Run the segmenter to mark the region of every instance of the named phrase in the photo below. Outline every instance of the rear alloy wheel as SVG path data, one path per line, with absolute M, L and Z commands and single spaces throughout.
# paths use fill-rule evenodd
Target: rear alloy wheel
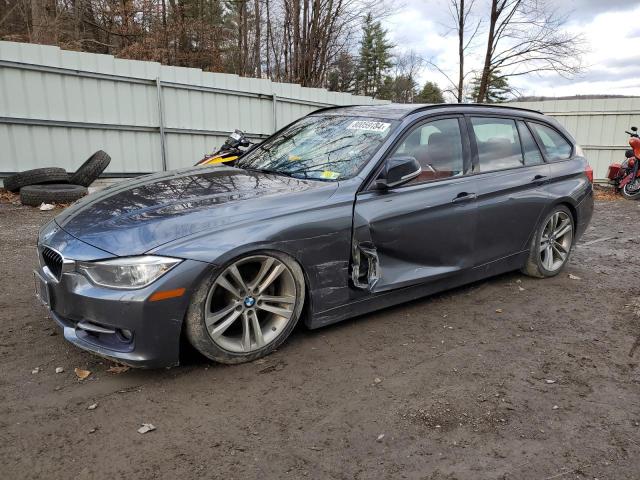
M 240 258 L 234 261 L 205 282 L 196 293 L 192 304 L 187 315 L 187 335 L 194 347 L 210 359 L 223 363 L 240 363 L 253 360 L 270 353 L 286 339 L 295 326 L 301 314 L 305 296 L 304 279 L 300 266 L 288 256 L 275 252 L 266 252 Z
M 571 212 L 565 206 L 558 206 L 549 214 L 541 225 L 533 239 L 527 263 L 522 273 L 535 277 L 542 278 L 557 275 L 567 262 L 573 245 L 574 224 Z

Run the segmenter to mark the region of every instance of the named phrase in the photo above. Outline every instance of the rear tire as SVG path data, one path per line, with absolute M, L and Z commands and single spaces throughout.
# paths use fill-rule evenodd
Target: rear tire
M 569 209 L 561 204 L 554 207 L 550 213 L 546 215 L 534 235 L 531 242 L 528 259 L 521 272 L 529 276 L 539 278 L 545 278 L 557 275 L 568 262 L 573 245 L 573 237 L 575 229 L 573 217 Z
M 54 184 L 50 185 L 34 185 L 23 187 L 20 191 L 20 200 L 23 205 L 38 206 L 43 203 L 65 204 L 73 202 L 88 194 L 87 188 L 78 185 L 64 184 Z
M 17 192 L 24 186 L 55 183 L 66 183 L 69 179 L 67 172 L 62 168 L 53 168 L 41 168 L 29 170 L 15 174 L 5 178 L 3 182 L 4 189 L 13 192 Z
M 99 150 L 89 157 L 74 174 L 72 174 L 69 180 L 70 183 L 83 186 L 88 187 L 97 179 L 108 166 L 111 160 L 111 158 L 105 151 Z
M 293 330 L 301 315 L 305 299 L 305 282 L 302 270 L 296 261 L 283 253 L 271 251 L 253 252 L 238 258 L 214 272 L 204 280 L 194 294 L 185 321 L 186 335 L 192 345 L 205 356 L 219 363 L 236 364 L 255 360 L 271 353 L 283 343 Z

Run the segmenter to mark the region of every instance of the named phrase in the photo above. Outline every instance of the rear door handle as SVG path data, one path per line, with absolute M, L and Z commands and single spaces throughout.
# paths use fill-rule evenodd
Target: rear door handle
M 476 199 L 476 193 L 460 192 L 452 201 L 452 203 L 457 203 L 469 201 Z
M 537 176 L 536 174 L 531 182 L 542 183 L 546 182 L 547 176 L 538 174 Z

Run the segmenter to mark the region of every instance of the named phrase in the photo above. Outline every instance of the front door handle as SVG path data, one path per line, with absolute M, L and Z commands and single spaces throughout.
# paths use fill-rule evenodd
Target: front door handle
M 476 194 L 474 193 L 464 192 L 460 192 L 452 201 L 452 203 L 457 203 L 469 201 L 476 199 Z

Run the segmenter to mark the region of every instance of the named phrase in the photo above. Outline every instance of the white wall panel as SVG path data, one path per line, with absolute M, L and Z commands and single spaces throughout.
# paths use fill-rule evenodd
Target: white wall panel
M 304 115 L 325 105 L 341 105 L 387 103 L 369 98 L 288 84 L 275 83 L 264 79 L 241 78 L 235 75 L 204 72 L 199 69 L 163 66 L 158 63 L 117 59 L 111 56 L 68 51 L 49 46 L 0 41 L 0 174 L 47 166 L 61 166 L 72 172 L 92 153 L 101 148 L 113 157 L 107 173 L 114 175 L 156 171 L 163 169 L 157 79 L 161 84 L 167 169 L 189 166 L 221 145 L 227 134 L 239 127 L 256 139 L 275 132 L 273 96 L 276 95 L 277 128 L 281 127 Z

